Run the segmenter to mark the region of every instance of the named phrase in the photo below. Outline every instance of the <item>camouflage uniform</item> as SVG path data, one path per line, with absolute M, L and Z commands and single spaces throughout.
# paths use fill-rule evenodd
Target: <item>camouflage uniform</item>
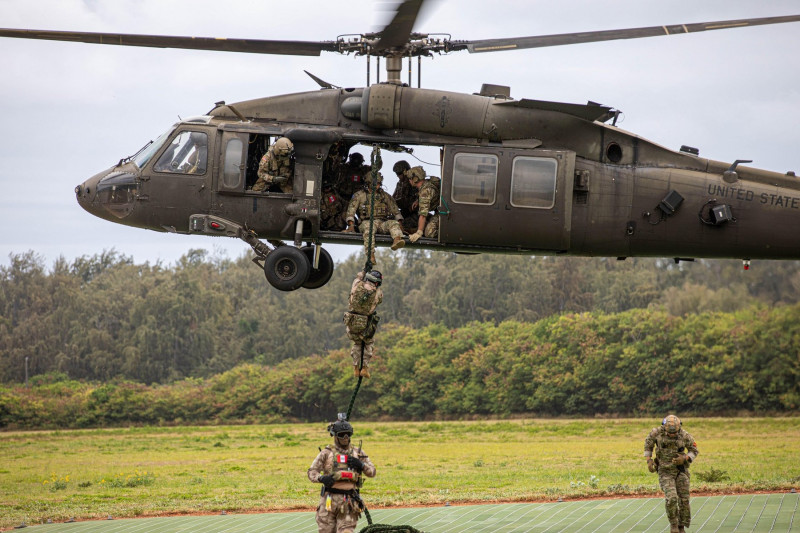
M 433 176 L 425 180 L 419 190 L 418 217 L 426 217 L 426 221 L 424 229 L 424 236 L 430 238 L 437 238 L 439 226 L 439 215 L 435 212 L 438 208 L 440 203 L 440 188 L 441 180 L 437 177 Z M 432 210 L 435 214 L 429 214 Z
M 345 199 L 332 188 L 326 187 L 322 194 L 320 201 L 320 211 L 321 229 L 332 231 L 340 231 L 346 228 L 346 224 L 344 215 L 347 205 Z
M 307 473 L 308 479 L 313 482 L 319 482 L 319 477 L 326 474 L 333 475 L 349 472 L 357 480 L 341 479 L 336 481 L 330 489 L 323 488 L 316 514 L 316 519 L 319 533 L 354 533 L 361 511 L 359 503 L 352 497 L 357 488 L 361 486 L 363 476 L 372 477 L 376 476 L 376 469 L 367 456 L 361 449 L 355 449 L 349 445 L 345 448 L 336 443 L 334 446 L 328 445 L 317 455 Z M 344 463 L 339 460 L 348 455 L 357 457 L 363 464 L 362 474 L 352 470 Z
M 374 211 L 374 219 L 372 223 L 372 243 L 374 248 L 376 233 L 389 234 L 394 238 L 393 250 L 398 242 L 402 244 L 403 232 L 398 220 L 402 219 L 397 205 L 392 197 L 382 189 L 378 189 L 375 194 Z M 358 214 L 360 222 L 359 230 L 364 236 L 364 246 L 365 252 L 369 257 L 370 253 L 368 245 L 369 240 L 367 234 L 370 230 L 370 223 L 371 191 L 362 189 L 355 193 L 349 203 L 345 219 L 348 224 L 355 221 L 355 215 Z
M 282 156 L 275 153 L 275 144 L 273 144 L 262 157 L 259 164 L 258 173 L 258 179 L 252 188 L 253 191 L 260 192 L 268 190 L 272 187 L 275 178 L 287 178 L 279 186 L 281 191 L 285 193 L 292 193 L 293 171 L 291 157 L 288 155 Z
M 363 369 L 368 368 L 370 361 L 374 354 L 374 336 L 379 319 L 375 311 L 378 305 L 382 302 L 383 294 L 382 289 L 369 281 L 364 280 L 364 272 L 359 272 L 351 287 L 348 306 L 348 311 L 344 316 L 347 334 L 352 341 L 351 354 L 354 366 L 358 369 L 361 359 L 361 349 L 363 343 Z M 368 371 L 364 375 L 368 375 Z
M 668 519 L 670 523 L 671 531 L 682 531 L 691 524 L 690 497 L 690 481 L 689 464 L 696 458 L 699 453 L 695 440 L 689 433 L 682 429 L 673 434 L 669 434 L 663 425 L 652 430 L 645 440 L 644 449 L 644 456 L 648 459 L 652 457 L 654 447 L 656 447 L 656 462 L 660 486 L 665 496 L 665 506 Z M 689 462 L 679 465 L 673 464 L 673 459 L 686 454 L 689 458 Z

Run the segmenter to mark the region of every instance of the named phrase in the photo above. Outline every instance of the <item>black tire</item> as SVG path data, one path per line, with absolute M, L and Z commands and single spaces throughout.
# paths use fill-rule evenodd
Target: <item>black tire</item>
M 313 268 L 314 246 L 307 246 L 300 249 L 307 257 L 310 267 L 308 278 L 302 286 L 307 289 L 316 289 L 322 287 L 331 279 L 334 269 L 334 263 L 331 256 L 324 248 L 320 249 L 319 266 L 318 270 Z
M 264 271 L 267 281 L 275 288 L 282 291 L 292 291 L 301 287 L 306 281 L 311 270 L 311 265 L 305 254 L 295 247 L 289 246 L 280 246 L 267 255 L 264 265 Z

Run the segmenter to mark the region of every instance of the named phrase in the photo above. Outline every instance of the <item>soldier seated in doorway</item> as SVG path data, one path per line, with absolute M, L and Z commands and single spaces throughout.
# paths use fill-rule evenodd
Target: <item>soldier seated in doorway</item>
M 359 230 L 364 236 L 364 245 L 365 253 L 372 263 L 377 263 L 374 255 L 375 235 L 379 233 L 384 234 L 389 234 L 393 237 L 392 250 L 396 250 L 404 246 L 403 233 L 399 221 L 402 217 L 393 198 L 381 188 L 383 176 L 377 172 L 369 175 L 367 181 L 367 188 L 360 190 L 354 194 L 348 205 L 346 216 L 347 229 L 343 232 L 355 232 L 355 218 L 357 213 L 360 221 Z M 374 206 L 371 204 L 374 193 Z
M 433 176 L 426 180 L 426 171 L 420 166 L 416 166 L 408 171 L 410 185 L 419 192 L 419 198 L 417 202 L 417 224 L 415 233 L 411 234 L 409 237 L 410 242 L 414 243 L 423 235 L 428 238 L 438 238 L 439 216 L 436 212 L 439 206 L 440 200 L 440 178 Z

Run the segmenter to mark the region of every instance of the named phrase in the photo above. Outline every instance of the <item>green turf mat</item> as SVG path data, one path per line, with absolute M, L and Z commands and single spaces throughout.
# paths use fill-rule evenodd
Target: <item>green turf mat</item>
M 635 499 L 591 500 L 551 503 L 530 503 L 418 508 L 378 509 L 371 511 L 374 524 L 406 524 L 428 533 L 559 533 L 660 533 L 668 531 L 662 498 L 640 498 Z M 293 513 L 237 514 L 136 519 L 125 519 L 38 525 L 23 530 L 33 533 L 272 533 L 317 533 L 312 512 Z M 692 498 L 693 524 L 687 533 L 778 532 L 789 533 L 800 532 L 800 495 L 796 493 L 781 494 L 732 495 Z M 367 523 L 363 516 L 359 528 L 365 527 Z

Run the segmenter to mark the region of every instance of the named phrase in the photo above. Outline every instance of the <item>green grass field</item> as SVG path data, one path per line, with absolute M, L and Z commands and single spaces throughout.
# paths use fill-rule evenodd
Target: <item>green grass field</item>
M 316 504 L 319 485 L 308 483 L 305 474 L 319 447 L 330 442 L 323 425 L 293 425 L 150 428 L 0 433 L 0 528 L 7 529 L 22 523 L 33 524 L 77 518 L 136 517 L 180 513 L 209 513 L 298 509 L 311 510 Z M 355 443 L 363 439 L 363 447 L 378 468 L 378 477 L 367 482 L 362 493 L 371 509 L 418 504 L 576 499 L 585 496 L 658 495 L 657 477 L 647 472 L 642 455 L 643 439 L 658 420 L 532 420 L 416 423 L 355 422 Z M 701 455 L 693 466 L 692 491 L 723 493 L 800 488 L 800 419 L 793 418 L 684 419 L 685 427 L 697 440 Z

